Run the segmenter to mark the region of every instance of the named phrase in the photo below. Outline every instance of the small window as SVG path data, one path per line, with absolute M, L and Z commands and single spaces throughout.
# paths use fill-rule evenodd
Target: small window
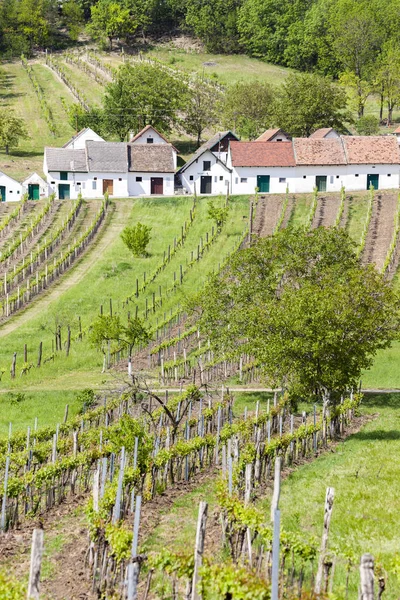
M 76 182 L 77 187 L 78 186 L 81 186 L 81 182 Z
M 193 175 L 190 175 L 189 180 L 192 181 L 193 181 L 194 177 Z
M 242 183 L 247 183 L 247 178 L 241 178 L 240 181 Z
M 282 138 L 279 138 L 275 140 L 278 142 L 282 142 L 283 141 Z
M 387 174 L 387 177 L 391 177 L 391 174 Z
M 235 180 L 235 184 L 238 184 L 238 179 L 236 176 Z
M 9 193 L 13 193 L 13 190 L 9 190 Z
M 307 176 L 303 175 L 303 179 L 306 179 L 306 177 Z
M 122 178 L 118 178 L 118 181 L 122 181 Z
M 339 179 L 339 175 L 336 175 L 336 179 Z
M 147 140 L 147 144 L 153 144 L 153 140 L 154 141 L 152 137 L 148 137 Z
M 211 167 L 211 161 L 203 161 L 203 171 L 209 171 Z
M 220 176 L 219 179 L 221 181 L 223 181 L 223 176 Z
M 97 181 L 97 177 L 92 178 L 95 180 L 93 181 Z
M 359 177 L 359 174 L 355 174 L 355 177 Z
M 55 181 L 51 181 L 51 184 L 54 185 L 55 183 Z
M 282 177 L 280 178 L 279 179 L 279 183 L 286 183 L 286 178 Z M 279 139 L 278 141 L 280 141 Z
M 18 189 L 17 194 L 20 194 L 20 191 Z
M 142 182 L 142 176 L 136 176 L 136 182 Z
M 60 172 L 60 180 L 68 180 L 68 172 Z
M 92 189 L 95 190 L 96 190 L 97 186 L 97 184 L 95 180 L 93 181 L 92 182 Z
M 334 182 L 334 176 L 330 176 L 330 183 L 333 184 Z

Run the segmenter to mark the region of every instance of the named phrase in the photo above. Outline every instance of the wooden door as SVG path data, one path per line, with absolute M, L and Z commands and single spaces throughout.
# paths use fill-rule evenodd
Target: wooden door
M 163 178 L 157 177 L 152 177 L 151 180 L 151 194 L 154 195 L 163 195 Z
M 0 186 L 0 191 L 1 201 L 6 201 L 6 187 L 4 186 Z
M 316 186 L 318 191 L 321 192 L 326 192 L 327 188 L 327 176 L 316 176 Z
M 269 193 L 270 187 L 270 176 L 268 175 L 258 175 L 257 178 L 257 189 L 258 187 L 260 193 Z
M 201 176 L 201 180 L 200 191 L 201 194 L 211 194 L 212 192 L 212 177 L 210 176 Z
M 107 191 L 110 196 L 113 195 L 113 180 L 105 179 L 103 179 L 103 193 L 104 195 Z
M 367 177 L 367 189 L 370 189 L 371 184 L 375 190 L 379 189 L 379 174 L 368 174 Z

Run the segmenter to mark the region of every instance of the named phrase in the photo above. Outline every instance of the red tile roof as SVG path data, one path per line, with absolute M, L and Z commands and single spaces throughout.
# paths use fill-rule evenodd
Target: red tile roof
M 346 158 L 340 138 L 327 139 L 299 138 L 294 138 L 294 151 L 297 165 L 343 165 L 347 164 Z
M 348 164 L 400 164 L 400 153 L 398 141 L 394 136 L 342 136 L 343 142 Z
M 329 133 L 333 132 L 337 133 L 336 132 L 333 128 L 320 128 L 313 132 L 309 137 L 311 138 L 320 139 L 324 139 Z
M 275 128 L 273 129 L 269 129 L 264 132 L 254 141 L 258 142 L 262 142 L 271 141 L 277 134 L 281 132 L 284 136 L 289 138 L 290 139 L 292 138 L 281 129 L 279 128 Z
M 231 141 L 230 145 L 232 161 L 232 165 L 236 167 L 267 167 L 290 166 L 296 166 L 292 143 L 260 142 L 241 142 Z
M 400 126 L 396 128 L 393 133 L 397 134 L 400 133 Z

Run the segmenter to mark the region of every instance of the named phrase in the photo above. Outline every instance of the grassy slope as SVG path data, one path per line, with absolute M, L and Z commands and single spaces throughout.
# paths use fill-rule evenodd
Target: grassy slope
M 94 260 L 84 276 L 71 286 L 74 269 L 60 285 L 60 294 L 56 289 L 52 292 L 54 299 L 47 304 L 46 298 L 41 299 L 15 322 L 16 329 L 4 335 L 7 327 L 14 328 L 14 320 L 0 328 L 0 363 L 5 371 L 0 386 L 4 391 L 15 388 L 38 392 L 35 396 L 40 403 L 41 391 L 74 390 L 87 386 L 94 387 L 102 386 L 107 381 L 114 383 L 112 375 L 101 376 L 102 355 L 90 347 L 87 341 L 72 343 L 69 359 L 60 356 L 38 370 L 32 369 L 26 377 L 10 380 L 9 367 L 13 351 L 18 351 L 17 372 L 19 368 L 24 342 L 28 347 L 28 362 L 35 362 L 39 343 L 43 340 L 43 358 L 49 357 L 52 352 L 53 331 L 57 322 L 65 326 L 70 323 L 73 333 L 77 333 L 77 317 L 81 317 L 85 329 L 99 312 L 101 304 L 108 310 L 110 296 L 113 300 L 113 311 L 122 312 L 122 301 L 134 291 L 136 278 L 142 281 L 144 270 L 149 275 L 162 259 L 163 253 L 179 234 L 184 220 L 188 220 L 192 197 L 164 199 L 155 198 L 143 200 L 118 200 L 116 210 L 104 235 L 109 235 L 112 241 L 99 255 L 94 247 L 82 262 L 83 267 L 89 261 Z M 173 309 L 204 282 L 207 275 L 235 245 L 246 223 L 244 217 L 247 213 L 247 197 L 233 199 L 227 228 L 219 236 L 211 248 L 189 272 L 175 293 L 166 298 L 161 311 L 151 317 L 150 322 L 154 322 L 156 318 L 163 319 L 163 313 Z M 207 219 L 207 199 L 200 199 L 198 203 L 196 217 L 183 249 L 178 252 L 169 265 L 148 289 L 145 295 L 139 297 L 138 304 L 140 310 L 144 309 L 146 296 L 150 299 L 153 289 L 158 295 L 158 286 L 162 285 L 163 290 L 172 284 L 174 270 L 179 277 L 179 264 L 186 265 L 186 259 L 190 260 L 192 250 L 196 252 L 201 235 L 205 242 L 205 232 L 211 230 L 212 223 Z M 133 259 L 120 240 L 119 233 L 126 224 L 137 222 L 152 223 L 152 240 L 149 247 L 150 257 Z M 9 422 L 7 411 L 0 411 L 0 428 Z M 57 400 L 61 411 L 66 402 L 62 393 Z M 24 426 L 32 420 L 31 410 L 26 419 L 20 418 Z M 54 422 L 54 414 L 49 410 L 48 421 Z M 130 303 L 129 310 L 134 310 L 134 304 Z

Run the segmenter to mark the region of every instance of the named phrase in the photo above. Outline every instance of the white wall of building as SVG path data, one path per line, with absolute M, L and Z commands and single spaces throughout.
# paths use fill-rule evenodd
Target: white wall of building
M 165 144 L 167 143 L 165 139 L 155 130 L 153 128 L 149 128 L 148 130 L 144 132 L 134 141 L 131 143 L 134 145 L 150 143 L 159 144 Z M 148 143 L 147 139 L 152 139 L 153 141 Z
M 39 185 L 39 192 L 40 198 L 45 198 L 49 196 L 53 191 L 50 185 L 41 177 L 36 173 L 34 173 L 22 182 L 24 193 L 28 191 L 28 185 L 33 184 Z
M 174 195 L 174 173 L 150 173 L 130 172 L 128 175 L 128 186 L 129 196 L 134 196 L 151 195 L 151 178 L 163 178 L 163 195 L 170 196 Z
M 113 197 L 128 197 L 128 173 L 98 173 L 94 172 L 88 173 L 76 173 L 68 172 L 68 180 L 60 180 L 60 172 L 50 172 L 48 176 L 48 181 L 57 198 L 59 197 L 59 184 L 70 184 L 70 199 L 76 199 L 81 191 L 83 198 L 99 198 L 103 196 L 103 179 L 113 180 Z
M 191 194 L 193 194 L 196 185 L 196 193 L 200 194 L 202 176 L 212 176 L 211 189 L 211 193 L 216 195 L 221 194 L 226 194 L 227 186 L 227 181 L 231 189 L 231 173 L 217 158 L 211 151 L 206 151 L 180 174 L 183 187 Z M 209 170 L 204 170 L 204 162 L 208 161 L 211 163 Z
M 95 132 L 89 128 L 88 130 L 83 132 L 76 137 L 71 140 L 65 147 L 69 149 L 84 149 L 87 141 L 100 141 L 104 142 L 105 140 Z
M 400 167 L 396 165 L 343 165 L 339 166 L 316 167 L 310 166 L 298 167 L 234 167 L 232 173 L 231 194 L 253 194 L 257 185 L 257 175 L 270 175 L 270 193 L 284 193 L 288 185 L 290 193 L 311 193 L 316 185 L 316 176 L 327 176 L 326 192 L 338 192 L 343 185 L 347 191 L 358 191 L 367 190 L 367 174 L 379 174 L 379 184 L 378 189 L 394 189 L 400 187 Z
M 0 186 L 1 188 L 5 187 L 5 201 L 9 202 L 10 201 L 17 201 L 21 200 L 24 192 L 23 187 L 21 184 L 4 173 L 0 172 Z

